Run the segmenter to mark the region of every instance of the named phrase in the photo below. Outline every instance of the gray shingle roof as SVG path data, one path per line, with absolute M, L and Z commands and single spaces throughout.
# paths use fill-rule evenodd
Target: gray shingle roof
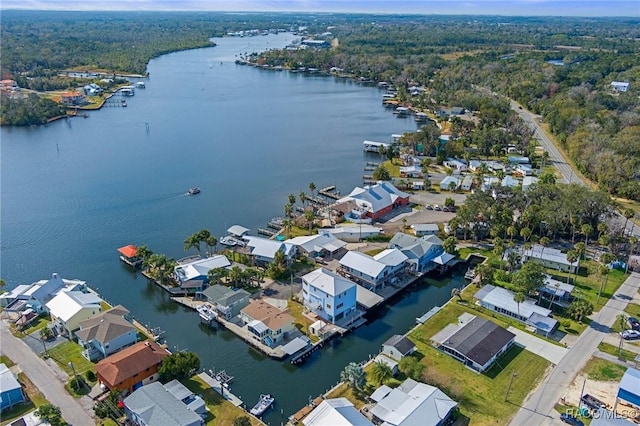
M 191 411 L 159 382 L 155 382 L 139 388 L 126 398 L 124 401 L 125 406 L 143 420 L 146 425 L 153 426 L 199 426 L 201 423 L 201 418 L 195 412 Z
M 111 309 L 84 321 L 80 323 L 81 330 L 75 332 L 79 339 L 86 342 L 93 340 L 103 343 L 108 342 L 119 336 L 123 335 L 136 328 L 128 321 L 123 317 L 130 312 L 121 305 L 119 305 Z
M 443 344 L 444 345 L 455 350 L 480 365 L 484 365 L 497 353 L 515 337 L 514 334 L 492 322 L 486 319 L 476 317 L 447 339 Z
M 384 345 L 393 346 L 397 350 L 403 355 L 408 354 L 415 346 L 413 342 L 405 336 L 399 335 L 394 335 L 382 344 Z

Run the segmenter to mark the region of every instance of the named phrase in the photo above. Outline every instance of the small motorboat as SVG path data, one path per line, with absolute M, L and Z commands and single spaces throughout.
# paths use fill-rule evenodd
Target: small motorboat
M 201 191 L 198 187 L 195 187 L 191 188 L 187 191 L 188 195 L 195 195 L 200 193 Z
M 257 403 L 250 411 L 251 414 L 255 416 L 259 416 L 263 414 L 273 403 L 275 399 L 271 395 L 267 394 L 262 394 L 259 399 Z

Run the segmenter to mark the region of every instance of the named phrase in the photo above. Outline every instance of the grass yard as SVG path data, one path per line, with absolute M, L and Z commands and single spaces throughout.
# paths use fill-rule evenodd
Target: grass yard
M 377 249 L 373 249 L 363 252 L 366 254 L 372 257 L 376 255 L 385 250 L 385 248 L 375 248 Z
M 632 303 L 629 303 L 625 309 L 625 313 L 630 317 L 640 318 L 640 305 Z
M 250 418 L 251 424 L 257 426 L 265 424 L 251 416 L 242 409 L 233 405 L 233 404 L 225 399 L 198 377 L 195 376 L 182 383 L 195 394 L 201 395 L 205 402 L 209 412 L 205 424 L 210 426 L 217 425 L 232 425 L 234 420 L 239 417 L 245 416 Z
M 474 425 L 489 425 L 500 424 L 513 416 L 530 391 L 540 382 L 549 365 L 548 361 L 519 347 L 514 346 L 498 360 L 490 370 L 483 374 L 478 374 L 471 371 L 458 361 L 431 346 L 429 338 L 447 325 L 456 321 L 459 315 L 465 312 L 478 313 L 455 304 L 449 304 L 423 325 L 410 333 L 409 338 L 416 343 L 418 352 L 423 355 L 422 361 L 426 367 L 423 376 L 426 382 L 438 387 L 449 396 L 460 403 L 460 411 L 464 416 L 474 420 Z M 505 402 L 506 392 L 509 386 L 512 381 L 508 396 L 508 402 Z
M 609 344 L 604 342 L 602 342 L 598 345 L 598 349 L 604 352 L 617 357 L 623 360 L 628 361 L 633 361 L 637 355 L 636 353 L 623 348 L 620 352 L 616 345 Z
M 589 379 L 599 381 L 620 381 L 627 369 L 627 367 L 596 357 L 592 357 L 588 362 L 583 371 Z
M 294 323 L 295 327 L 306 335 L 310 338 L 313 343 L 319 340 L 319 336 L 311 335 L 309 332 L 308 327 L 314 322 L 308 318 L 303 315 L 303 304 L 296 302 L 292 300 L 288 300 L 288 306 L 290 313 L 294 318 Z
M 31 323 L 29 327 L 24 330 L 20 331 L 16 330 L 12 327 L 12 331 L 15 336 L 21 338 L 32 333 L 43 329 L 50 323 L 50 319 L 45 317 L 39 317 Z
M 73 371 L 68 362 L 72 362 L 76 373 L 83 376 L 86 371 L 91 370 L 95 371 L 94 364 L 92 363 L 82 356 L 81 352 L 82 350 L 81 346 L 71 340 L 70 342 L 65 342 L 48 350 L 49 357 L 56 361 L 63 370 L 68 373 L 70 377 L 73 375 Z
M 11 359 L 4 355 L 0 355 L 0 363 L 6 364 L 5 365 L 9 368 L 16 364 L 11 360 Z

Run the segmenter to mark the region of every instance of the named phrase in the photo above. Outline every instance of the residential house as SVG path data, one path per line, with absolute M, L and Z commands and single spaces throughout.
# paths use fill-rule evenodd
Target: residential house
M 8 79 L 2 79 L 4 80 L 0 80 L 0 88 L 8 90 L 12 90 L 18 87 L 18 83 L 14 80 Z
M 414 343 L 408 338 L 404 336 L 400 335 L 393 335 L 386 341 L 382 345 L 382 354 L 396 361 L 399 361 L 403 358 L 410 355 L 416 351 L 416 347 Z
M 299 236 L 285 241 L 297 247 L 297 251 L 299 254 L 303 254 L 310 258 L 323 257 L 331 258 L 332 259 L 341 256 L 345 251 L 346 242 L 339 239 L 331 233 L 321 229 L 317 235 L 305 236 Z
M 466 164 L 462 161 L 458 160 L 454 158 L 449 158 L 443 162 L 443 165 L 448 168 L 454 170 L 454 175 L 457 171 L 457 174 L 467 171 L 468 168 Z
M 46 304 L 48 310 L 55 328 L 59 332 L 71 337 L 73 332 L 79 328 L 81 322 L 94 316 L 102 311 L 101 303 L 102 299 L 96 294 L 92 292 L 70 291 L 61 291 Z
M 356 225 L 346 225 L 333 228 L 324 229 L 321 231 L 329 233 L 341 240 L 347 242 L 357 242 L 369 237 L 379 236 L 382 232 L 381 228 L 366 224 L 360 224 Z
M 126 318 L 129 313 L 129 311 L 121 305 L 117 306 L 92 317 L 79 323 L 79 330 L 75 333 L 78 338 L 78 342 L 84 349 L 82 353 L 84 357 L 93 362 L 106 357 L 124 348 L 132 345 L 136 343 L 138 339 L 138 335 L 136 327 Z
M 256 263 L 264 265 L 273 262 L 278 251 L 283 252 L 286 263 L 290 263 L 296 254 L 296 247 L 290 243 L 258 237 L 249 236 L 245 236 L 244 239 L 247 243 L 247 247 L 249 248 L 249 255 Z
M 312 47 L 318 49 L 324 48 L 328 48 L 330 47 L 330 43 L 326 40 L 308 39 L 303 39 L 301 42 L 301 46 Z
M 223 255 L 215 255 L 207 258 L 181 262 L 174 268 L 174 274 L 180 283 L 183 283 L 189 281 L 201 281 L 207 284 L 208 280 L 208 274 L 210 270 L 231 267 L 231 262 Z
M 186 405 L 188 409 L 202 416 L 206 415 L 207 408 L 205 403 L 201 396 L 196 395 L 179 381 L 175 379 L 163 385 L 167 391 L 173 395 L 178 400 Z
M 356 251 L 350 251 L 339 261 L 341 270 L 347 278 L 354 280 L 366 288 L 375 292 L 386 285 L 394 283 L 398 281 L 399 277 L 405 270 L 405 263 L 407 256 L 397 249 L 387 249 L 373 257 Z
M 159 367 L 163 360 L 169 353 L 155 342 L 147 340 L 148 341 L 139 342 L 118 352 L 107 357 L 96 364 L 96 371 L 99 383 L 104 385 L 107 389 L 111 390 L 126 391 L 131 392 L 144 385 L 157 381 L 159 377 L 158 371 Z
M 397 189 L 391 182 L 380 182 L 373 186 L 357 187 L 347 196 L 339 200 L 338 203 L 350 201 L 354 201 L 357 207 L 361 212 L 357 216 L 365 217 L 376 220 L 400 206 L 408 204 L 410 195 Z
M 250 300 L 250 304 L 241 310 L 240 316 L 247 328 L 249 336 L 261 343 L 266 345 L 272 348 L 282 344 L 283 341 L 287 339 L 289 333 L 295 329 L 293 316 L 289 313 L 289 309 L 281 310 L 263 300 Z
M 529 164 L 517 164 L 514 169 L 514 172 L 519 175 L 524 177 L 525 176 L 530 176 L 533 174 L 533 170 L 531 165 Z
M 62 291 L 86 291 L 86 281 L 63 279 L 59 277 L 57 273 L 53 273 L 51 278 L 47 280 L 41 280 L 32 284 L 20 285 L 8 292 L 0 295 L 0 304 L 6 313 L 20 312 L 29 308 L 40 314 L 49 313 L 46 305 L 55 295 Z
M 569 262 L 566 254 L 557 249 L 543 246 L 535 243 L 530 249 L 523 249 L 522 254 L 522 262 L 531 261 L 542 264 L 545 268 L 549 268 L 564 272 L 575 273 L 579 267 L 579 259 L 574 262 Z
M 530 160 L 528 157 L 520 156 L 508 156 L 507 159 L 509 164 L 513 165 L 524 164 L 530 164 Z
M 140 426 L 199 426 L 204 424 L 204 420 L 198 414 L 191 410 L 181 401 L 159 382 L 148 384 L 137 389 L 123 400 L 124 408 L 128 421 L 132 424 Z
M 480 189 L 483 191 L 487 191 L 487 190 L 491 189 L 492 186 L 497 185 L 501 182 L 500 181 L 497 177 L 485 177 L 482 184 L 481 185 Z
M 399 169 L 400 177 L 405 178 L 421 178 L 423 177 L 423 173 L 421 167 L 418 165 L 411 165 L 409 166 L 403 166 L 399 167 Z
M 511 176 L 506 175 L 502 180 L 501 183 L 502 188 L 503 187 L 518 187 L 521 183 L 516 179 Z
M 433 346 L 443 351 L 454 358 L 462 362 L 471 369 L 478 372 L 483 372 L 490 368 L 494 361 L 511 347 L 516 335 L 488 320 L 466 313 L 459 317 L 457 324 L 450 324 L 430 338 Z
M 547 335 L 552 332 L 556 328 L 558 324 L 556 320 L 550 317 L 552 311 L 541 306 L 536 305 L 535 301 L 527 298 L 522 303 L 516 303 L 514 299 L 514 293 L 504 288 L 491 285 L 484 285 L 474 296 L 480 306 L 513 318 L 524 323 L 529 326 L 535 328 L 536 332 Z
M 522 187 L 523 191 L 525 191 L 529 189 L 534 185 L 538 183 L 539 179 L 535 177 L 531 176 L 525 176 L 523 179 L 522 183 Z
M 428 235 L 437 235 L 439 232 L 439 228 L 438 224 L 434 223 L 429 223 L 427 224 L 417 224 L 411 225 L 411 229 L 412 229 L 415 236 L 420 237 Z
M 473 185 L 473 179 L 474 179 L 472 175 L 465 175 L 463 179 L 460 186 L 462 190 L 467 191 L 471 190 L 471 189 Z
M 612 91 L 617 92 L 627 92 L 629 89 L 630 84 L 627 82 L 612 81 L 610 84 Z
M 349 400 L 345 398 L 335 398 L 333 399 L 325 399 L 306 416 L 302 419 L 302 424 L 306 426 L 374 426 L 363 414 L 359 412 Z
M 208 287 L 200 294 L 213 306 L 215 311 L 220 315 L 220 317 L 228 321 L 240 314 L 241 310 L 249 304 L 250 294 L 246 290 L 240 289 L 232 289 L 222 285 L 217 284 Z
M 445 252 L 442 246 L 442 241 L 435 235 L 425 235 L 419 238 L 401 232 L 397 232 L 392 238 L 389 243 L 390 248 L 400 250 L 407 258 L 406 262 L 410 270 L 415 273 L 425 273 L 435 269 L 438 265 L 434 260 Z
M 539 290 L 545 298 L 552 300 L 557 304 L 566 306 L 573 301 L 573 297 L 572 293 L 575 287 L 567 283 L 553 279 L 547 275 L 545 279 L 544 284 Z
M 61 94 L 61 102 L 64 104 L 74 106 L 86 104 L 85 95 L 78 91 L 69 91 Z
M 103 89 L 98 85 L 95 83 L 91 83 L 87 85 L 85 85 L 83 89 L 85 94 L 88 96 L 97 96 L 103 93 Z
M 302 287 L 304 306 L 324 320 L 331 323 L 335 323 L 340 320 L 356 313 L 357 289 L 357 285 L 353 282 L 325 268 L 319 268 L 303 276 L 302 279 L 303 287 Z
M 461 181 L 460 177 L 456 176 L 445 176 L 439 185 L 441 190 L 455 190 L 459 189 L 461 185 Z
M 447 424 L 453 413 L 457 403 L 436 387 L 410 379 L 407 379 L 397 387 L 393 389 L 385 385 L 380 386 L 370 397 L 376 403 L 370 410 L 374 424 L 382 424 L 390 426 L 436 426 Z
M 4 363 L 0 363 L 0 410 L 9 409 L 15 406 L 15 405 L 26 401 L 25 394 L 20 383 L 14 375 Z

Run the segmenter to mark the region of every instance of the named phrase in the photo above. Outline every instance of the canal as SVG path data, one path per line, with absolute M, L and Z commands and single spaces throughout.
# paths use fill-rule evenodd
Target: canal
M 251 407 L 262 392 L 276 396 L 276 406 L 264 418 L 274 426 L 305 404 L 310 396 L 315 396 L 334 385 L 347 362 L 367 360 L 391 334 L 406 332 L 421 314 L 449 299 L 452 287 L 464 284 L 461 275 L 439 281 L 426 280 L 381 309 L 378 318 L 322 349 L 300 367 L 267 359 L 225 330 L 211 330 L 200 325 L 196 313 L 181 307 L 141 275 L 133 273 L 118 261 L 116 248 L 128 244 L 147 244 L 151 250 L 176 258 L 184 257 L 183 240 L 204 227 L 219 237 L 235 222 L 256 230 L 274 216 L 282 215 L 288 193 L 308 192 L 309 181 L 319 188 L 334 184 L 344 193 L 361 184 L 364 163 L 378 158 L 362 153 L 362 140 L 390 141 L 390 135 L 417 129 L 412 118 L 399 118 L 381 106 L 381 90 L 342 79 L 262 70 L 233 64 L 238 55 L 286 45 L 294 37 L 285 33 L 264 37 L 219 39 L 217 47 L 174 53 L 150 61 L 146 87 L 127 99 L 128 108 L 109 108 L 89 113 L 89 118 L 72 118 L 37 127 L 1 129 L 1 274 L 9 288 L 49 277 L 55 271 L 63 277 L 84 279 L 112 304 L 124 304 L 141 323 L 163 329 L 171 349 L 196 351 L 206 368 L 224 369 L 236 378 L 230 387 Z M 199 186 L 203 193 L 191 198 L 184 193 L 190 187 Z

